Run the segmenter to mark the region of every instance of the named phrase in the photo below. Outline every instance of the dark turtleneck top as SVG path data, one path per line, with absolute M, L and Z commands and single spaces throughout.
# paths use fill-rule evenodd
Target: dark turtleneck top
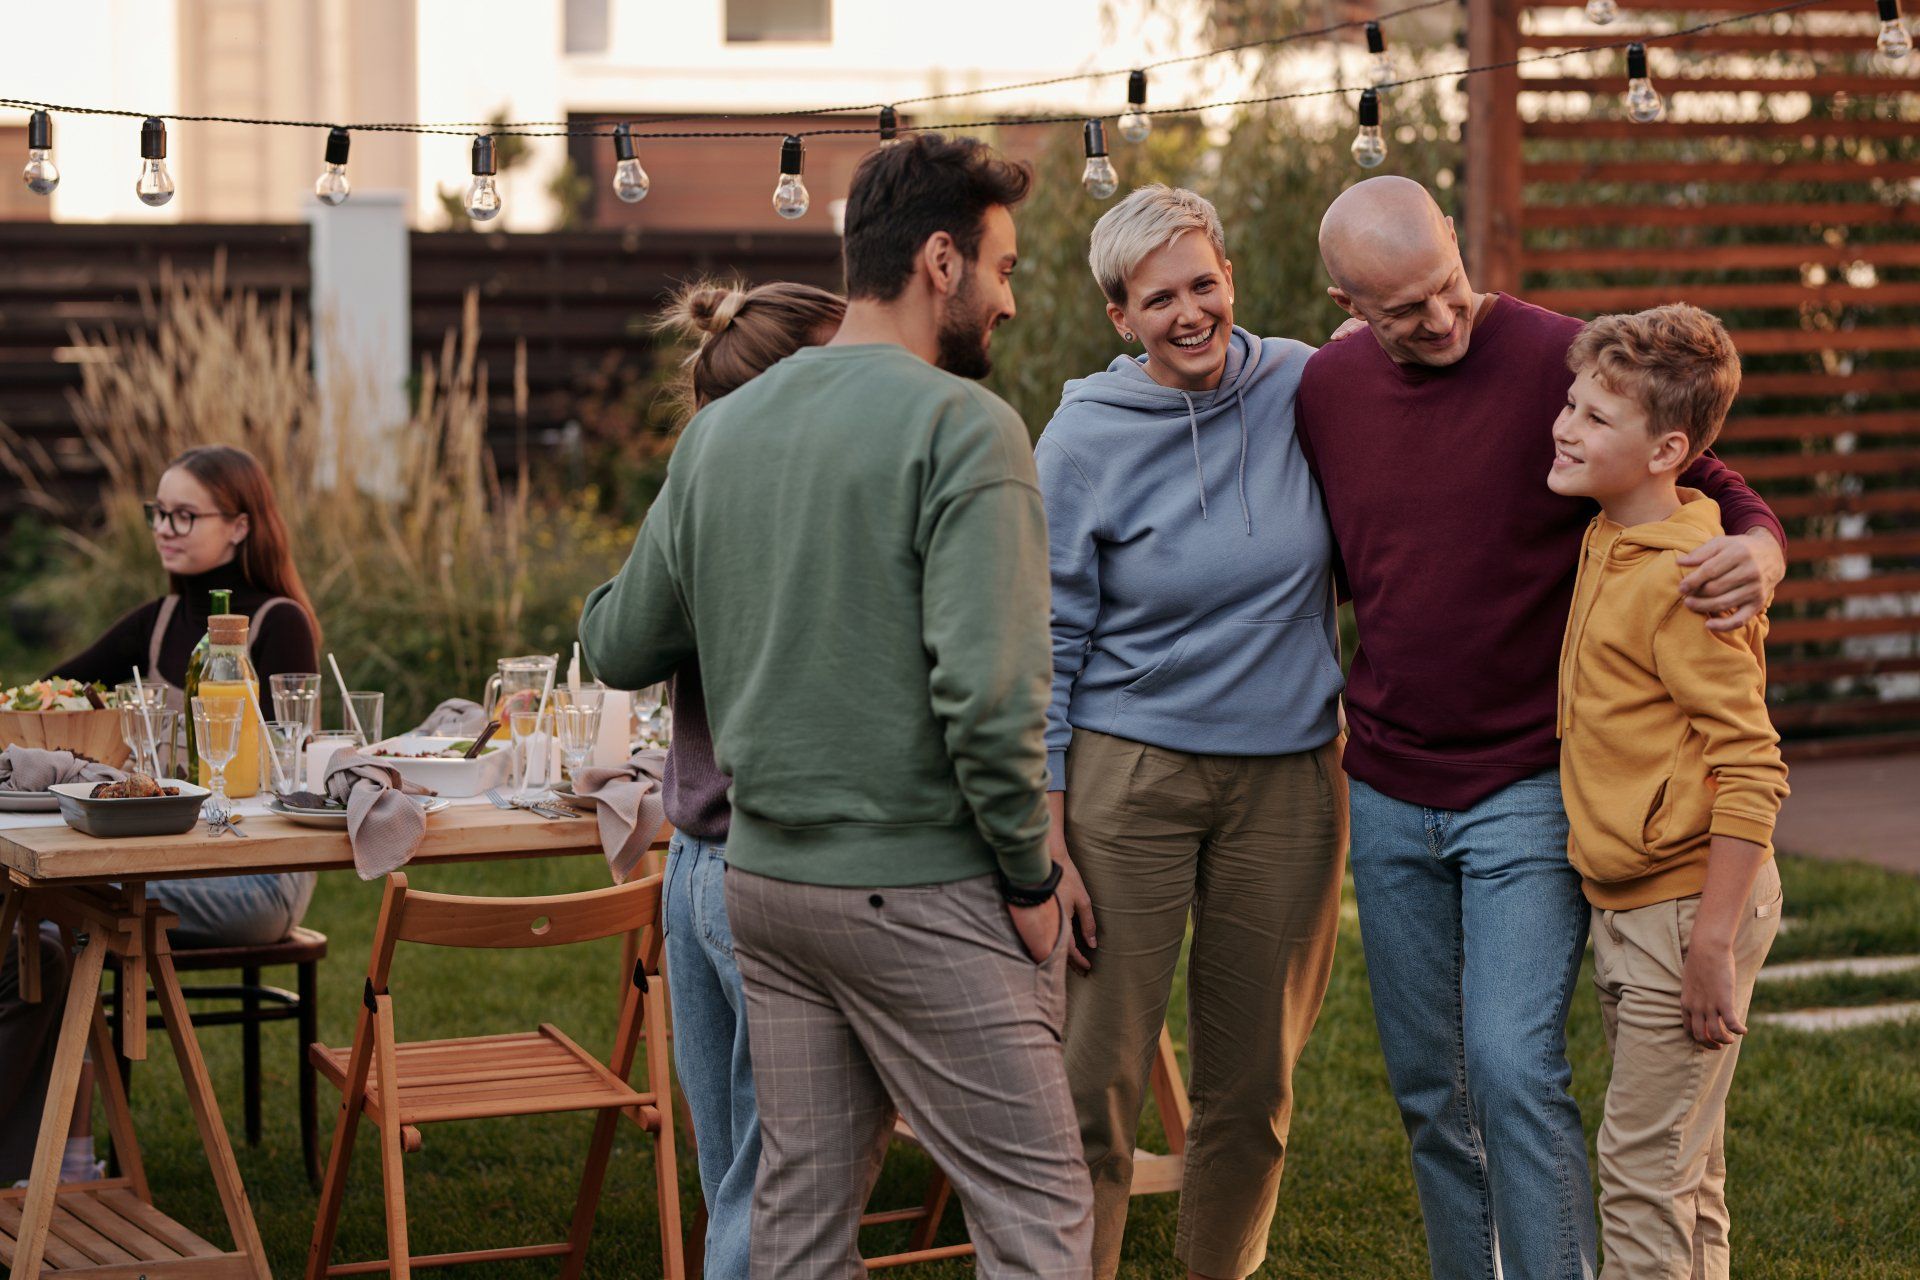
M 179 579 L 180 602 L 174 610 L 161 644 L 158 666 L 160 676 L 177 688 L 182 686 L 192 649 L 206 632 L 213 589 L 232 591 L 232 612 L 252 617 L 273 595 L 249 583 L 238 559 L 201 574 Z M 146 678 L 152 633 L 165 597 L 146 602 L 125 615 L 87 649 L 57 665 L 48 675 L 104 683 L 108 688 L 131 679 L 135 665 Z M 257 634 L 249 634 L 250 659 L 263 686 L 273 674 L 319 671 L 315 633 L 303 609 L 289 600 L 274 607 L 261 619 Z

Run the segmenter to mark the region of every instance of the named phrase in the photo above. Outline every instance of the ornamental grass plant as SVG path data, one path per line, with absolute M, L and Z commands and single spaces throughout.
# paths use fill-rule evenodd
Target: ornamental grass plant
M 594 515 L 594 491 L 541 495 L 525 464 L 503 476 L 487 443 L 486 366 L 478 356 L 478 298 L 469 292 L 460 324 L 418 368 L 407 420 L 377 433 L 366 428 L 370 389 L 346 370 L 319 386 L 310 357 L 312 336 L 305 315 L 286 295 L 276 300 L 228 287 L 219 267 L 204 275 L 165 274 L 148 300 L 150 330 L 73 334 L 84 383 L 71 399 L 81 441 L 102 472 L 93 512 L 61 511 L 50 488 L 51 460 L 14 443 L 7 460 L 59 533 L 41 544 L 45 562 L 14 603 L 42 617 L 47 641 L 36 658 L 47 665 L 80 648 L 126 610 L 168 588 L 141 513 L 169 459 L 193 444 L 228 444 L 252 451 L 273 482 L 301 570 L 319 612 L 325 649 L 335 652 L 351 685 L 387 693 L 387 726 L 404 729 L 448 696 L 476 697 L 498 657 L 527 652 L 564 652 L 586 591 L 614 572 L 631 542 L 632 528 Z

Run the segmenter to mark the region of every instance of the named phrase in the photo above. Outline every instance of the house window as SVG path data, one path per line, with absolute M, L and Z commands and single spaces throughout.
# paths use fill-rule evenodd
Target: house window
M 609 0 L 566 0 L 564 8 L 564 51 L 569 54 L 605 53 L 609 46 Z
M 779 42 L 827 42 L 831 40 L 831 0 L 726 0 L 726 38 L 729 43 Z

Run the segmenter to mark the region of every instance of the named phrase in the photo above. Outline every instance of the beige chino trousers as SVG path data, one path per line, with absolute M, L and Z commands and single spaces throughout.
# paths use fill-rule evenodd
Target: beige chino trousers
M 1684 1026 L 1681 1003 L 1685 959 L 1700 899 L 1696 896 L 1629 910 L 1592 912 L 1595 976 L 1613 1065 L 1598 1142 L 1604 1280 L 1726 1280 L 1729 1274 L 1729 1219 L 1725 1195 L 1725 1108 L 1742 1042 L 1712 1052 L 1696 1044 Z M 1753 987 L 1778 929 L 1783 895 L 1777 867 L 1770 858 L 1761 868 L 1734 941 L 1735 994 L 1739 1018 L 1746 1022 Z
M 1286 756 L 1242 757 L 1187 754 L 1076 728 L 1067 758 L 1068 847 L 1092 900 L 1098 942 L 1091 975 L 1069 975 L 1065 1039 L 1067 1071 L 1094 1189 L 1093 1275 L 1108 1280 L 1118 1272 L 1144 1094 L 1189 921 L 1193 932 L 1188 974 L 1188 1036 L 1192 1105 L 1175 1248 L 1176 1258 L 1203 1275 L 1236 1278 L 1251 1274 L 1262 1262 L 1282 1174 L 1292 1107 L 1292 1071 L 1320 1010 L 1331 972 L 1346 848 L 1346 790 L 1335 744 Z

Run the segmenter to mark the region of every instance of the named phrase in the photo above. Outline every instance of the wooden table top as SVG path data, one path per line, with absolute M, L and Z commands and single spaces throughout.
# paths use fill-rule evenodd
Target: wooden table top
M 15 884 L 64 884 L 295 871 L 350 870 L 355 866 L 346 831 L 314 828 L 271 815 L 252 814 L 241 824 L 248 837 L 209 836 L 203 823 L 187 834 L 160 837 L 94 838 L 63 825 L 0 829 L 0 862 Z M 601 852 L 596 820 L 591 817 L 551 820 L 526 812 L 505 812 L 483 805 L 456 805 L 429 817 L 426 836 L 409 865 Z M 664 825 L 655 843 L 664 842 L 672 830 Z

